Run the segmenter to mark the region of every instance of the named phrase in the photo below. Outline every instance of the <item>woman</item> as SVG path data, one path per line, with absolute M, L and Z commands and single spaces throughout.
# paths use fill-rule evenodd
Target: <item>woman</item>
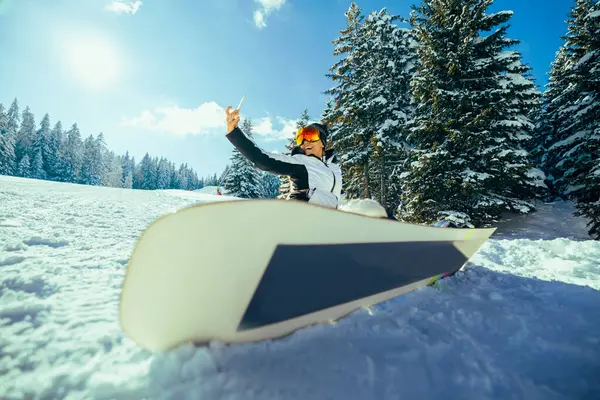
M 342 185 L 341 169 L 334 161 L 333 150 L 326 150 L 328 135 L 327 128 L 322 124 L 314 123 L 298 131 L 296 135 L 296 146 L 290 155 L 266 153 L 241 131 L 238 125 L 240 119 L 238 110 L 231 111 L 232 106 L 227 106 L 226 113 L 227 138 L 256 168 L 279 175 L 286 175 L 290 177 L 292 187 L 289 199 L 301 200 L 309 203 L 331 208 L 338 209 Z

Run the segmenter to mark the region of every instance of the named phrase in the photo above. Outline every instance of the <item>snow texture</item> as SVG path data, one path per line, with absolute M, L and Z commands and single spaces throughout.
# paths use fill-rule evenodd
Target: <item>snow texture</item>
M 598 10 L 593 12 L 588 15 L 589 18 L 593 18 L 600 17 L 600 10 Z
M 339 209 L 346 212 L 354 213 L 368 216 L 378 218 L 387 218 L 387 213 L 383 206 L 380 205 L 376 200 L 368 199 L 351 199 L 340 205 Z
M 280 340 L 244 345 L 211 344 L 207 349 L 184 346 L 163 354 L 152 354 L 139 348 L 121 332 L 118 320 L 119 295 L 128 258 L 142 230 L 155 218 L 193 203 L 226 200 L 228 196 L 178 191 L 146 191 L 94 187 L 0 176 L 0 399 L 145 399 L 380 399 L 413 398 L 442 399 L 567 399 L 600 398 L 600 243 L 586 237 L 584 221 L 573 217 L 571 203 L 544 204 L 534 215 L 516 217 L 500 225 L 499 232 L 480 249 L 464 271 L 430 286 L 353 314 L 335 323 L 306 328 Z

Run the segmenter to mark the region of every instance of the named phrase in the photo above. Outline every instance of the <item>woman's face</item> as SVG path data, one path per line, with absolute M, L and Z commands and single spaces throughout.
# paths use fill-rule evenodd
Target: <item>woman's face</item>
M 302 148 L 306 155 L 314 155 L 320 158 L 323 156 L 323 152 L 324 148 L 323 143 L 321 140 L 313 141 L 315 142 L 310 142 L 306 140 L 304 140 L 300 147 Z

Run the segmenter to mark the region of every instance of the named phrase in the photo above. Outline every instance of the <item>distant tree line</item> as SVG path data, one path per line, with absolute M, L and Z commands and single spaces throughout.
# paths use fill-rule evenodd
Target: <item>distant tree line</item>
M 88 136 L 84 140 L 76 123 L 65 131 L 60 120 L 51 127 L 50 115 L 46 114 L 37 126 L 33 113 L 28 106 L 20 113 L 18 99 L 14 99 L 8 111 L 0 102 L 0 174 L 62 182 L 122 188 L 143 189 L 172 189 L 195 190 L 207 185 L 218 185 L 219 181 L 216 174 L 200 179 L 196 172 L 185 163 L 178 167 L 172 162 L 163 157 L 151 157 L 147 152 L 139 163 L 127 151 L 123 156 L 108 150 L 102 133 Z

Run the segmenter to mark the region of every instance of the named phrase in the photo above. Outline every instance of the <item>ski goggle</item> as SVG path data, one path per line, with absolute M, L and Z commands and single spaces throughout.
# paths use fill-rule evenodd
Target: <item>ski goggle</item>
M 310 142 L 314 142 L 320 140 L 320 133 L 318 129 L 314 127 L 306 127 L 298 130 L 296 134 L 296 142 L 299 146 L 304 142 L 302 141 L 306 140 Z

